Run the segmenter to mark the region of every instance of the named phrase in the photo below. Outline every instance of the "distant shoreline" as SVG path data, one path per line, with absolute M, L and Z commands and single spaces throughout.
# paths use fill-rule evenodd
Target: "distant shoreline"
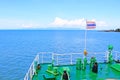
M 120 32 L 120 29 L 116 29 L 114 30 L 100 30 L 103 32 Z

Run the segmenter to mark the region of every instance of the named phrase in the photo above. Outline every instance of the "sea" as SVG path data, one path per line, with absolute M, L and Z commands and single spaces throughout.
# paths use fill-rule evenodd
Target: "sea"
M 62 54 L 64 53 L 79 52 L 83 52 L 83 51 L 85 47 L 85 31 L 83 30 L 0 30 L 0 80 L 23 80 L 23 79 L 31 64 L 33 60 L 37 53 L 42 52 L 53 52 Z M 86 40 L 86 50 L 88 51 L 88 55 L 90 51 L 95 52 L 103 52 L 108 50 L 108 45 L 113 45 L 113 50 L 118 51 L 120 51 L 120 33 L 118 32 L 105 32 L 99 31 L 89 30 L 87 31 Z

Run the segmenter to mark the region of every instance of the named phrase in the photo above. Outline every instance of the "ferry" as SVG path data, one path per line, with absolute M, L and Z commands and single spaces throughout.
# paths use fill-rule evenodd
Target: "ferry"
M 113 51 L 113 46 L 111 45 L 109 45 L 107 51 L 101 52 L 87 52 L 85 49 L 83 52 L 79 53 L 67 53 L 61 54 L 50 52 L 41 52 L 37 54 L 30 67 L 25 75 L 24 80 L 120 80 L 120 52 L 118 51 Z M 63 75 L 65 71 L 67 75 L 67 79 L 64 79 Z M 97 65 L 95 69 L 95 67 L 96 63 Z

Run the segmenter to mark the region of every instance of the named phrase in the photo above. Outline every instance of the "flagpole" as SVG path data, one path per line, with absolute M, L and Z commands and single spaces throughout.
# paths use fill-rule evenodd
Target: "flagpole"
M 87 54 L 86 45 L 88 44 L 86 43 L 87 37 L 87 21 L 86 19 L 86 23 L 85 32 L 85 37 L 84 46 L 85 44 L 84 49 L 84 57 L 83 58 L 85 59 Z
M 87 29 L 94 29 L 96 27 L 96 23 L 93 21 L 89 21 L 89 23 L 86 19 L 86 23 L 85 34 L 85 41 L 84 52 L 84 56 L 86 59 L 87 52 L 86 48 L 87 50 Z
M 85 30 L 85 45 L 84 49 L 86 50 L 86 47 L 87 43 L 86 45 L 87 35 L 87 25 L 86 23 Z M 87 23 L 87 20 L 86 21 Z
M 86 50 L 86 45 L 87 33 L 87 29 L 85 29 L 85 45 L 84 49 Z
M 86 68 L 87 60 L 86 55 L 87 57 L 87 52 L 86 47 L 87 43 L 86 45 L 87 35 L 87 21 L 86 19 L 86 23 L 85 32 L 85 42 L 84 55 L 83 57 L 84 61 L 83 59 L 84 70 Z

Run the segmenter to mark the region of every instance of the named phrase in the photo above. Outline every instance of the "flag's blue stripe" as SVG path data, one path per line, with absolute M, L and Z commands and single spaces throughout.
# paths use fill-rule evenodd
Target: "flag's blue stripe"
M 96 26 L 96 24 L 87 24 L 87 26 Z

